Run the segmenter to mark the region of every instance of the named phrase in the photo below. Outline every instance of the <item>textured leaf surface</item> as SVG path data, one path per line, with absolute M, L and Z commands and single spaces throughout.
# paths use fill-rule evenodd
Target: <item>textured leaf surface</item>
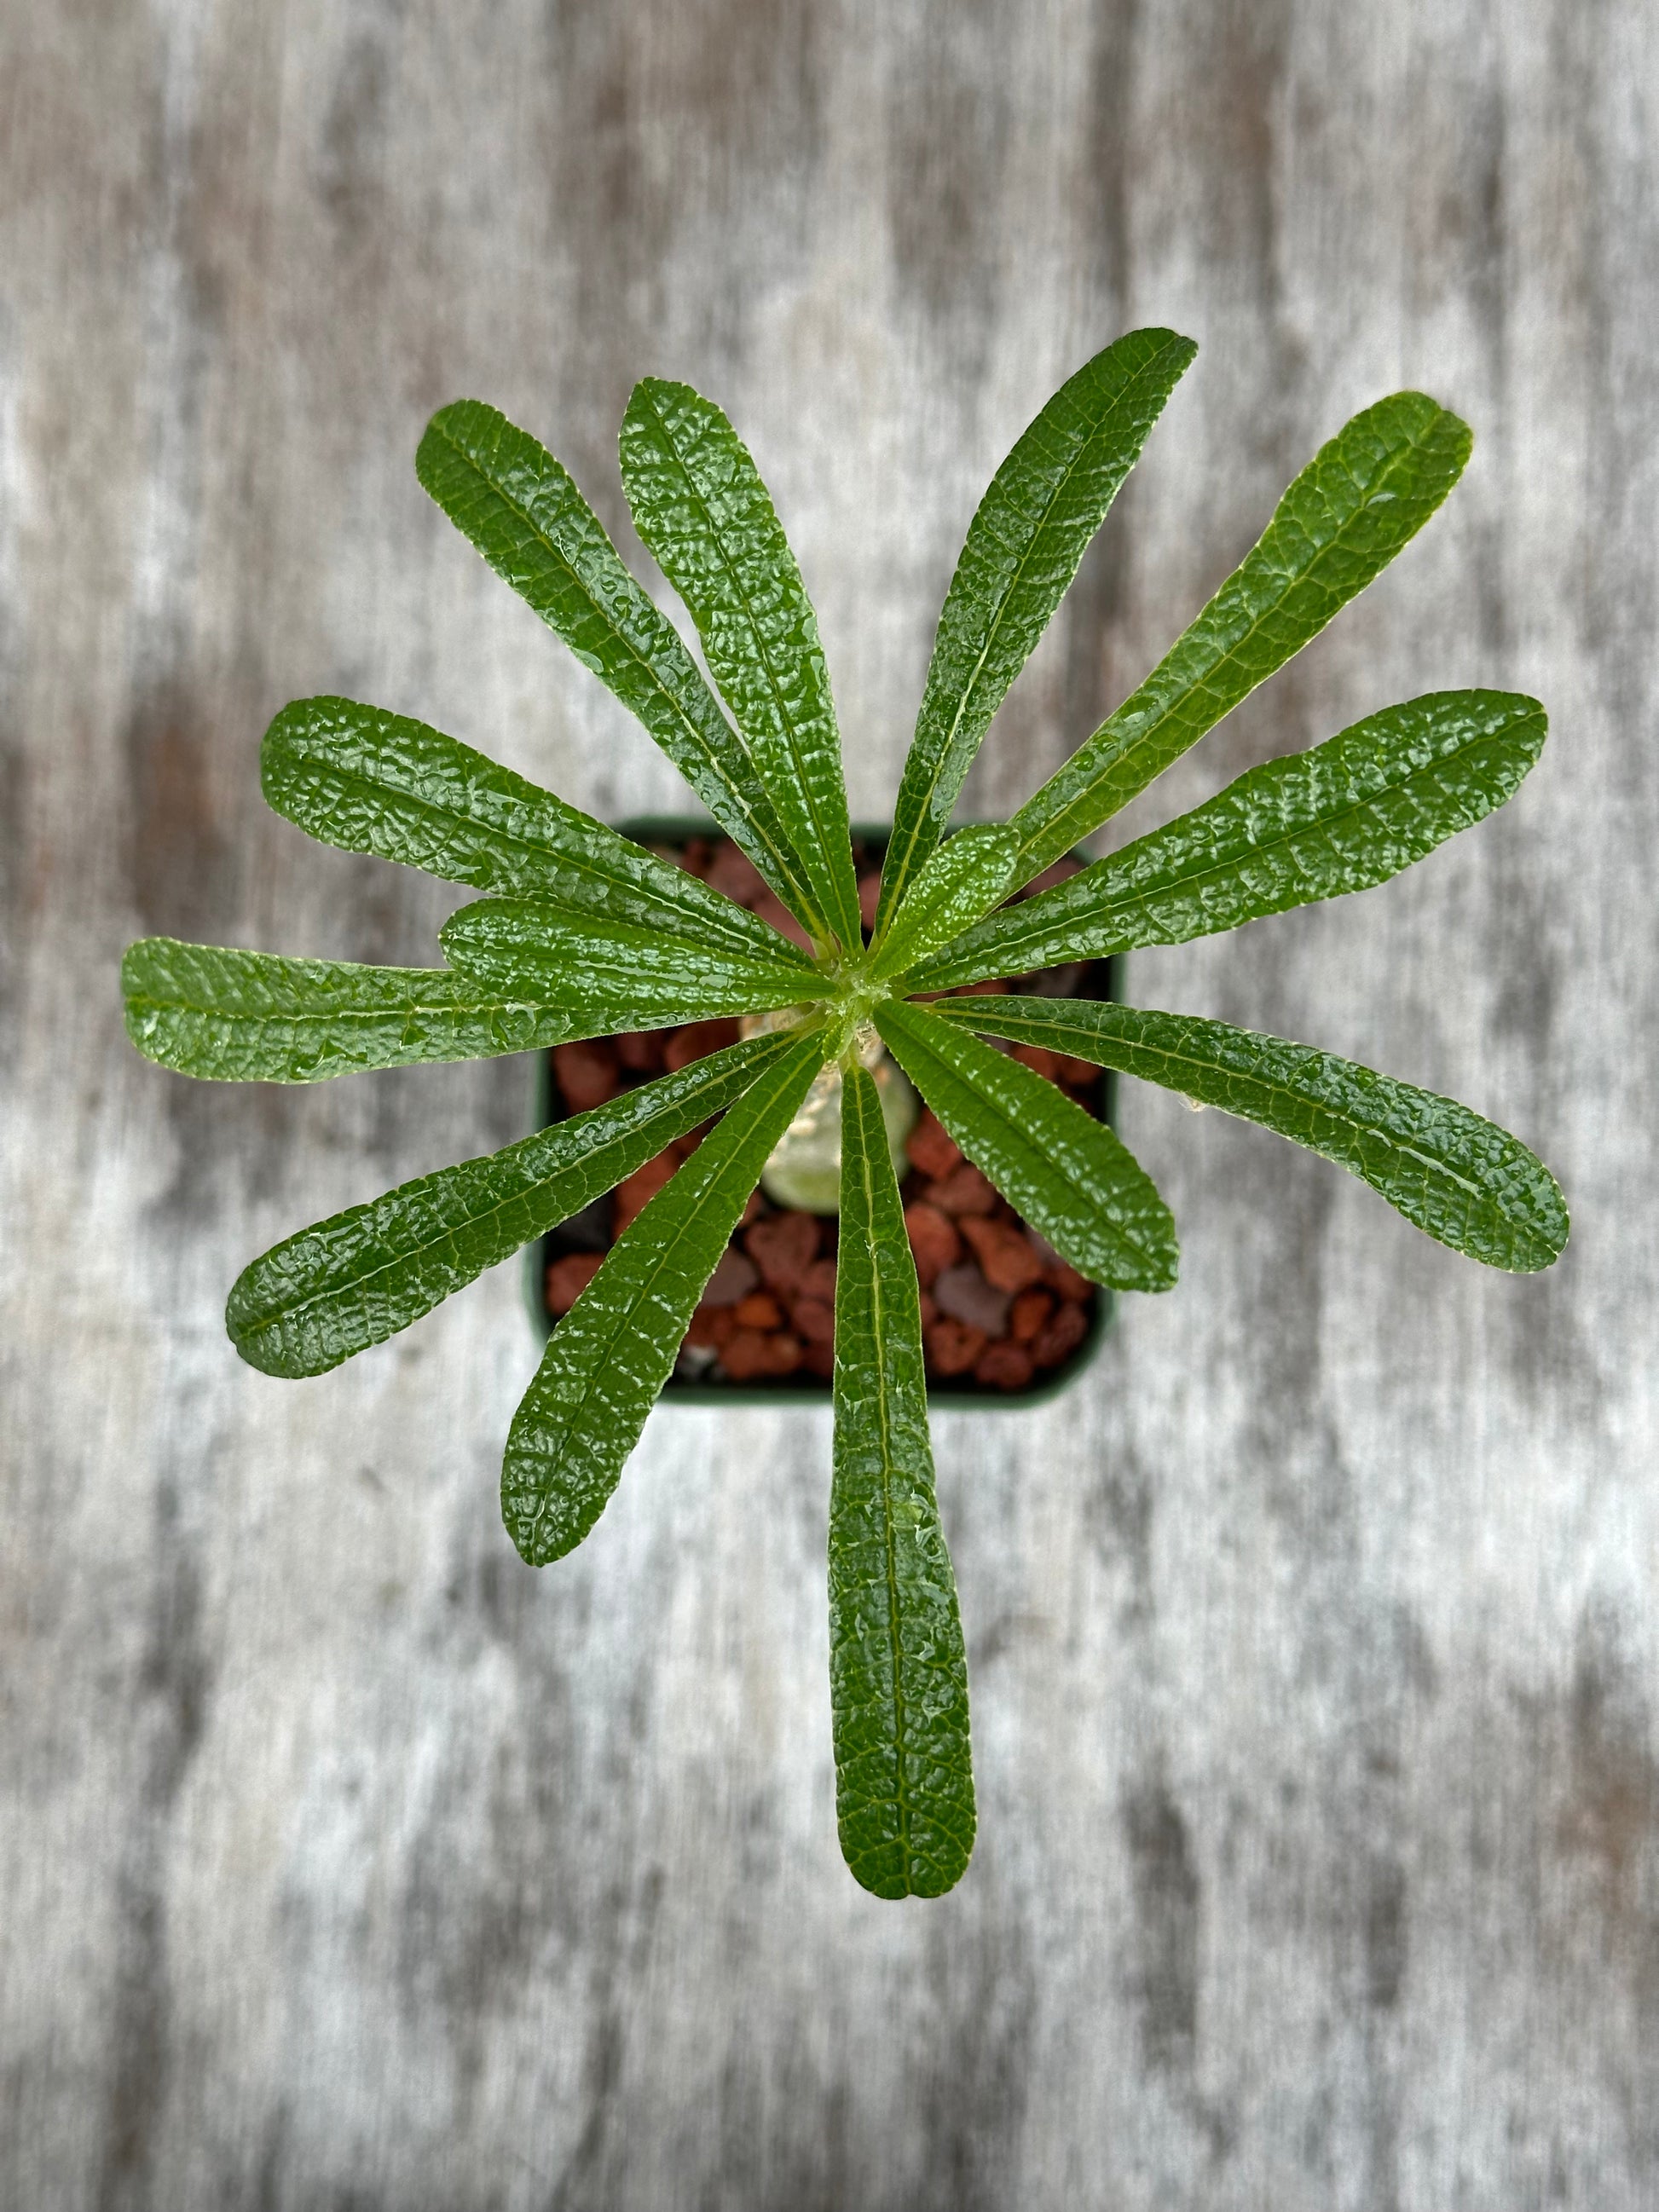
M 458 969 L 490 988 L 516 988 L 541 1004 L 567 1006 L 595 1024 L 602 1014 L 614 1015 L 613 1027 L 624 1030 L 793 1006 L 822 992 L 823 981 L 811 970 L 783 962 L 739 957 L 693 939 L 579 915 L 538 899 L 483 899 L 458 911 L 440 931 L 440 941 Z
M 946 1021 L 1042 1045 L 1165 1085 L 1199 1102 L 1260 1123 L 1352 1171 L 1431 1237 L 1486 1264 L 1513 1272 L 1534 1272 L 1551 1264 L 1566 1243 L 1570 1224 L 1560 1189 L 1540 1161 L 1514 1136 L 1453 1101 L 1311 1048 L 1201 1019 L 1092 1001 L 1058 1001 L 1006 996 L 950 1001 Z
M 1178 1247 L 1173 1220 L 1152 1182 L 1115 1134 L 1042 1077 L 984 1042 L 971 1029 L 914 1004 L 890 1001 L 877 1010 L 875 1024 L 888 1048 L 963 1151 L 1070 1264 L 1094 1281 L 1117 1288 L 1154 1291 L 1172 1287 L 1177 1271 Z
M 788 1126 L 823 1060 L 823 1033 L 816 1030 L 770 1064 L 624 1233 L 569 1313 L 554 1329 L 538 1372 L 512 1423 L 502 1474 L 502 1515 L 512 1540 L 527 1563 L 539 1566 L 567 1553 L 590 1531 L 607 1501 L 677 1354 L 696 1304 L 771 1152 Z
M 1130 331 L 1092 358 L 1060 388 L 1023 434 L 993 479 L 971 523 L 941 614 L 917 728 L 903 775 L 884 865 L 878 927 L 884 926 L 945 830 L 959 791 L 994 714 L 1051 618 L 1170 392 L 1197 351 L 1194 343 L 1166 330 Z
M 750 454 L 722 410 L 687 386 L 648 378 L 635 387 L 619 439 L 623 481 L 640 535 L 693 615 L 710 668 L 746 741 L 756 768 L 824 914 L 845 947 L 856 951 L 862 943 L 838 733 L 814 610 L 769 495 Z
M 1016 840 L 1009 829 L 987 825 L 963 830 L 936 848 L 924 866 L 911 877 L 907 894 L 878 951 L 871 972 L 878 981 L 902 974 L 951 940 L 1001 896 L 1015 864 Z
M 588 1033 L 570 1010 L 529 1002 L 522 989 L 507 994 L 480 988 L 448 969 L 381 968 L 299 958 L 153 938 L 135 942 L 124 957 L 122 976 L 127 1035 L 143 1055 L 181 1073 L 210 1079 L 311 1082 L 363 1069 L 498 1055 L 540 1048 Z
M 1437 693 L 1385 709 L 1305 753 L 1267 763 L 1249 771 L 1212 800 L 1051 889 L 982 922 L 912 976 L 912 988 L 933 990 L 1137 947 L 1178 943 L 1293 907 L 1378 885 L 1506 801 L 1542 751 L 1547 721 L 1538 702 L 1516 694 Z
M 598 1197 L 708 1117 L 725 1110 L 792 1042 L 775 1033 L 738 1043 L 501 1151 L 410 1182 L 367 1205 L 355 1206 L 289 1238 L 252 1262 L 233 1287 L 227 1308 L 227 1330 L 243 1358 L 268 1374 L 291 1377 L 319 1374 L 404 1328 L 465 1285 Z
M 544 895 L 561 905 L 679 934 L 690 931 L 732 951 L 806 965 L 805 955 L 768 924 L 702 882 L 475 750 L 419 721 L 336 696 L 295 701 L 275 717 L 261 748 L 261 786 L 273 809 L 324 842 L 421 868 L 439 877 L 495 892 Z
M 745 750 L 678 635 L 621 562 L 602 526 L 567 471 L 540 444 L 484 403 L 463 399 L 434 415 L 416 452 L 416 472 L 423 487 L 484 557 L 639 719 L 717 820 L 811 933 L 824 931 L 805 878 Z
M 1466 424 L 1425 395 L 1402 392 L 1355 416 L 1287 488 L 1263 537 L 1149 677 L 1013 817 L 1021 842 L 1020 879 L 1028 881 L 1119 810 L 1310 639 L 1392 559 L 1442 502 L 1462 472 L 1473 441 Z
M 830 1674 L 840 1842 L 848 1867 L 863 1887 L 879 1897 L 935 1896 L 949 1891 L 967 1868 L 975 1833 L 966 1662 L 955 1583 L 935 1498 L 917 1285 L 876 1085 L 860 1066 L 842 1081 L 841 1223 L 836 1290 L 835 1441 L 829 1548 Z

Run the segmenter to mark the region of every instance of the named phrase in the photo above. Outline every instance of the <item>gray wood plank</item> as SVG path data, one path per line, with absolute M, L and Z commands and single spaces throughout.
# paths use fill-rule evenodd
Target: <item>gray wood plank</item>
M 34 2207 L 1073 2207 L 1643 2208 L 1659 2201 L 1659 1419 L 1652 1352 L 1656 433 L 1654 15 L 1638 0 L 1241 5 L 639 0 L 629 8 L 307 0 L 33 8 L 0 7 L 0 1359 L 6 1539 L 0 1553 L 0 2202 Z M 635 374 L 687 376 L 729 407 L 767 473 L 819 606 L 861 815 L 890 802 L 951 563 L 986 477 L 1048 390 L 1106 337 L 1151 319 L 1192 331 L 1204 349 L 975 773 L 975 807 L 1016 803 L 1125 692 L 1257 532 L 1288 475 L 1358 404 L 1410 382 L 1471 419 L 1477 457 L 1451 506 L 1358 606 L 1124 818 L 1124 835 L 1395 696 L 1475 682 L 1536 690 L 1555 720 L 1543 765 L 1509 811 L 1386 890 L 1135 963 L 1134 997 L 1307 1037 L 1470 1100 L 1541 1150 L 1574 1205 L 1575 1243 L 1549 1278 L 1491 1277 L 1430 1245 L 1332 1169 L 1172 1098 L 1128 1092 L 1125 1129 L 1177 1210 L 1186 1261 L 1175 1294 L 1131 1304 L 1087 1382 L 1046 1412 L 938 1425 L 940 1489 L 969 1635 L 982 1835 L 969 1878 L 944 1902 L 896 1910 L 854 1890 L 835 1850 L 823 1621 L 828 1426 L 807 1413 L 658 1414 L 594 1538 L 552 1571 L 520 1567 L 497 1522 L 499 1447 L 534 1355 L 511 1270 L 333 1376 L 289 1387 L 239 1367 L 220 1325 L 236 1269 L 287 1228 L 520 1130 L 525 1067 L 410 1070 L 293 1094 L 189 1086 L 126 1049 L 113 981 L 123 942 L 149 929 L 347 957 L 423 960 L 450 900 L 424 881 L 315 848 L 259 805 L 257 739 L 287 696 L 337 688 L 425 716 L 608 815 L 677 804 L 672 772 L 426 503 L 409 464 L 428 410 L 466 392 L 499 403 L 568 458 L 630 558 L 613 438 Z

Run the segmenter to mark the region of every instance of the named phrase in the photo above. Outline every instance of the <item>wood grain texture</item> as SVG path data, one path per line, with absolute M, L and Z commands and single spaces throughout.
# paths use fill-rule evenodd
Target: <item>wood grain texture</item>
M 0 2203 L 34 2208 L 1644 2208 L 1659 2201 L 1659 1416 L 1653 1175 L 1659 253 L 1654 12 L 1642 2 L 1127 1 L 794 0 L 154 2 L 0 7 Z M 121 1036 L 116 962 L 141 930 L 371 961 L 424 960 L 453 897 L 412 874 L 316 848 L 258 803 L 258 738 L 286 698 L 337 690 L 431 720 L 604 816 L 679 799 L 650 744 L 424 501 L 410 463 L 428 412 L 462 392 L 497 403 L 561 453 L 632 560 L 613 442 L 635 375 L 687 379 L 729 410 L 771 487 L 818 610 L 860 817 L 890 805 L 950 568 L 983 483 L 1046 394 L 1116 331 L 1156 321 L 1202 343 L 1056 625 L 990 732 L 968 804 L 1016 805 L 1141 676 L 1252 540 L 1295 468 L 1358 406 L 1414 384 L 1474 423 L 1476 457 L 1450 505 L 1366 598 L 1115 826 L 1133 835 L 1261 759 L 1430 687 L 1499 685 L 1547 702 L 1553 741 L 1516 804 L 1390 887 L 1133 962 L 1134 998 L 1306 1039 L 1458 1096 L 1515 1128 L 1560 1175 L 1577 1231 L 1552 1275 L 1506 1280 L 1435 1249 L 1336 1171 L 1254 1130 L 1126 1086 L 1125 1134 L 1176 1208 L 1186 1266 L 1172 1296 L 1133 1302 L 1087 1382 L 1038 1413 L 937 1424 L 939 1495 L 969 1644 L 981 1829 L 970 1875 L 942 1903 L 879 1905 L 848 1880 L 836 1850 L 824 1621 L 829 1431 L 815 1415 L 659 1412 L 592 1540 L 544 1574 L 520 1565 L 497 1519 L 501 1443 L 535 1357 L 512 1269 L 333 1376 L 285 1385 L 240 1367 L 222 1333 L 223 1294 L 252 1254 L 306 1221 L 522 1132 L 526 1066 L 412 1068 L 296 1093 L 197 1087 L 139 1062 Z

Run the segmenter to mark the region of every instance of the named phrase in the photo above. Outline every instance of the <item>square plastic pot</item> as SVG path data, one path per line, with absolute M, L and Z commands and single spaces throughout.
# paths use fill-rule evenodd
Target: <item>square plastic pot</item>
M 1087 1334 L 1066 1359 L 1021 1390 L 999 1391 L 929 1382 L 929 1406 L 939 1411 L 1012 1412 L 1044 1404 L 1073 1384 L 1097 1356 L 1112 1319 L 1115 1302 L 1109 1291 L 1098 1285 Z M 818 1377 L 763 1383 L 732 1383 L 671 1374 L 660 1395 L 677 1405 L 711 1407 L 741 1406 L 830 1406 L 833 1385 Z M 642 844 L 681 845 L 696 837 L 720 840 L 720 826 L 702 817 L 636 817 L 617 825 L 622 834 Z M 554 1325 L 545 1301 L 545 1275 L 558 1232 L 556 1228 L 526 1248 L 526 1293 L 537 1341 L 545 1343 Z M 550 1052 L 535 1054 L 531 1126 L 532 1133 L 565 1117 L 553 1079 Z M 1073 996 L 1116 1000 L 1123 967 L 1120 958 L 1085 963 Z M 878 857 L 884 853 L 891 825 L 854 824 L 852 838 Z M 1102 1071 L 1101 1114 L 1109 1126 L 1115 1120 L 1115 1079 L 1109 1071 Z

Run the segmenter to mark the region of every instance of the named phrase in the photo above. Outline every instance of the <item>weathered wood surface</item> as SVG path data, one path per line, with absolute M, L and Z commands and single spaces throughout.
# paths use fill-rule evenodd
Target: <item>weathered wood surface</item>
M 3 1085 L 0 2198 L 9 2207 L 1519 2207 L 1659 2203 L 1659 1413 L 1653 1191 L 1656 534 L 1656 18 L 1644 0 L 115 0 L 0 7 L 0 1084 Z M 521 1128 L 522 1065 L 354 1078 L 308 1093 L 191 1088 L 125 1048 L 114 966 L 146 929 L 370 958 L 428 958 L 445 902 L 422 880 L 325 853 L 264 811 L 256 747 L 285 698 L 330 688 L 420 713 L 605 814 L 674 804 L 672 775 L 422 497 L 410 467 L 432 407 L 471 392 L 543 433 L 571 463 L 629 551 L 614 434 L 633 378 L 668 373 L 719 396 L 768 472 L 821 610 L 851 756 L 855 811 L 891 798 L 933 621 L 979 490 L 1060 376 L 1121 328 L 1167 320 L 1203 343 L 1052 637 L 993 732 L 973 797 L 1018 799 L 1121 694 L 1243 550 L 1299 461 L 1356 406 L 1405 383 L 1425 386 L 1478 432 L 1464 487 L 1421 541 L 1286 674 L 1182 765 L 1156 813 L 1379 704 L 1442 684 L 1529 689 L 1549 704 L 1544 763 L 1507 812 L 1389 889 L 1181 951 L 1140 958 L 1132 995 L 1329 1044 L 1480 1106 L 1556 1167 L 1577 1236 L 1553 1275 L 1514 1281 L 1432 1248 L 1335 1170 L 1170 1097 L 1128 1090 L 1126 1131 L 1175 1205 L 1185 1239 L 1181 1287 L 1133 1303 L 1084 1387 L 1050 1411 L 939 1426 L 942 1497 L 970 1635 L 981 1840 L 948 1900 L 898 1910 L 866 1899 L 838 1863 L 832 1821 L 823 1595 L 825 1424 L 799 1413 L 659 1413 L 596 1535 L 539 1576 L 519 1565 L 497 1519 L 499 1451 L 532 1361 L 519 1279 L 504 1269 L 404 1340 L 304 1385 L 237 1364 L 221 1302 L 240 1264 L 276 1234 Z

